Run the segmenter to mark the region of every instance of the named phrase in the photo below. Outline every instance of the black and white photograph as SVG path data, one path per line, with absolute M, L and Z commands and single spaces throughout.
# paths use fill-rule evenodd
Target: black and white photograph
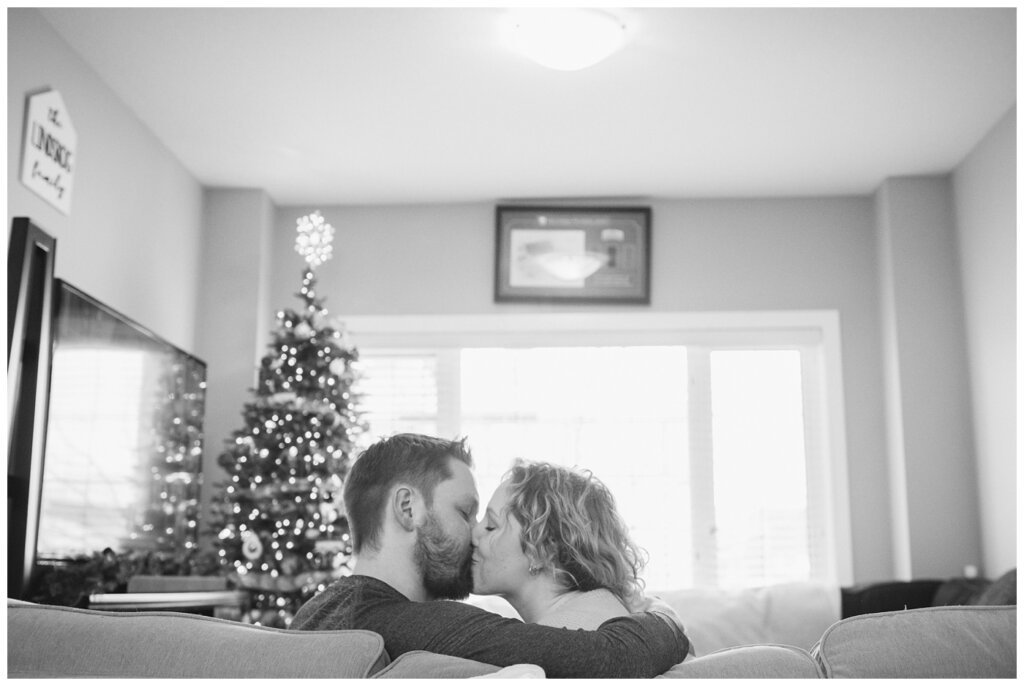
M 978 679 L 1017 677 L 1017 587 L 1020 395 L 1018 365 L 1017 3 L 980 6 L 792 5 L 525 6 L 313 5 L 16 6 L 7 8 L 7 676 L 11 678 L 218 679 Z

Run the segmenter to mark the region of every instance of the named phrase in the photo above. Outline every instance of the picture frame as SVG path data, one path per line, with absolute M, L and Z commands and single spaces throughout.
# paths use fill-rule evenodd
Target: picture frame
M 605 303 L 610 304 L 650 304 L 651 208 L 635 206 L 594 207 L 497 205 L 496 210 L 495 302 Z

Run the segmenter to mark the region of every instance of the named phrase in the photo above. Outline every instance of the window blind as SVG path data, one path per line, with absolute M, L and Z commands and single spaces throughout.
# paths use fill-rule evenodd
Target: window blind
M 362 396 L 363 407 L 370 431 L 362 437 L 363 448 L 382 438 L 401 432 L 411 432 L 432 435 L 438 435 L 438 408 L 439 404 L 438 355 L 433 352 L 399 352 L 388 354 L 362 355 L 359 362 L 360 379 L 358 389 Z

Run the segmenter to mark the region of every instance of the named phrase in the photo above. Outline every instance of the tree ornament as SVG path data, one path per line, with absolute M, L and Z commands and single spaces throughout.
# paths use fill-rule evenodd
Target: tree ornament
M 263 554 L 263 546 L 262 542 L 257 534 L 251 530 L 243 531 L 241 536 L 242 540 L 242 554 L 249 560 L 254 561 L 260 559 Z
M 345 373 L 346 367 L 345 360 L 342 358 L 338 358 L 329 363 L 329 368 L 330 372 L 336 376 L 341 376 Z
M 276 610 L 268 609 L 261 613 L 258 623 L 264 626 L 275 628 L 283 628 L 284 624 L 284 620 L 283 619 Z
M 322 520 L 327 523 L 331 523 L 341 515 L 336 504 L 330 501 L 321 501 L 319 507 Z
M 342 479 L 336 474 L 332 474 L 324 483 L 324 492 L 336 501 L 340 502 L 344 485 Z
M 296 574 L 300 568 L 300 562 L 296 555 L 288 555 L 280 564 L 283 573 L 287 575 L 292 576 Z

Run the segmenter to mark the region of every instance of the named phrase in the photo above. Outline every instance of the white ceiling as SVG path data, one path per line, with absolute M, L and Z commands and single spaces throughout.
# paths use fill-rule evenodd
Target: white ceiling
M 762 8 L 758 9 L 628 8 L 611 10 L 628 25 L 628 44 L 604 63 L 579 72 L 551 72 L 513 53 L 499 39 L 499 20 L 505 9 L 481 8 L 152 9 L 42 9 L 43 15 L 203 185 L 264 188 L 278 205 L 489 201 L 510 199 L 793 196 L 871 193 L 888 176 L 944 173 L 953 169 L 1016 101 L 1016 9 Z

